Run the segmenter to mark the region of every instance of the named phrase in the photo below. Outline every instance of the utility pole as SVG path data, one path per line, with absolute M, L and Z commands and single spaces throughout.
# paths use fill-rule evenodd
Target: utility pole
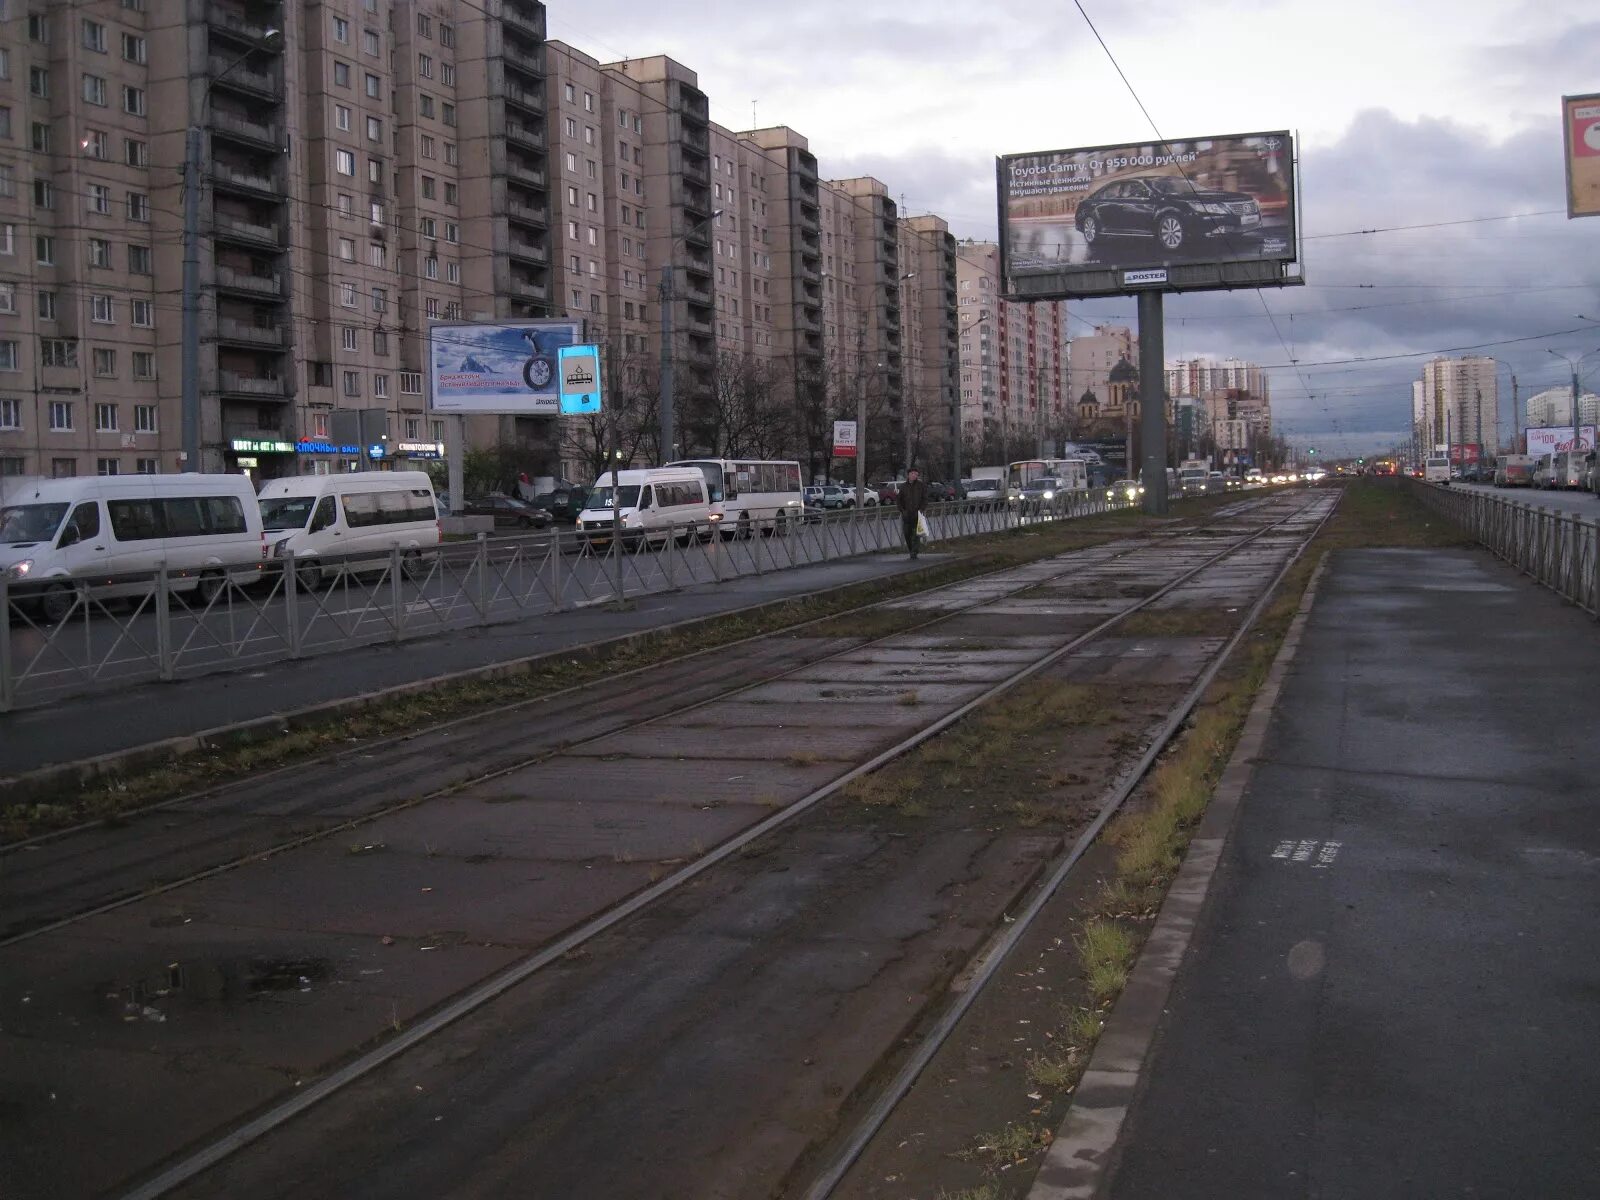
M 1141 291 L 1137 298 L 1138 327 L 1140 342 L 1140 387 L 1142 410 L 1142 476 L 1144 487 L 1143 511 L 1153 515 L 1165 515 L 1168 510 L 1166 463 L 1165 377 L 1163 296 L 1160 291 Z M 1134 464 L 1129 460 L 1130 477 Z
M 198 125 L 190 125 L 186 133 L 186 148 L 183 172 L 184 192 L 184 209 L 182 285 L 183 289 L 181 375 L 182 430 L 185 456 L 184 472 L 197 472 L 202 469 L 200 460 L 199 347 L 199 245 L 200 185 L 203 132 Z

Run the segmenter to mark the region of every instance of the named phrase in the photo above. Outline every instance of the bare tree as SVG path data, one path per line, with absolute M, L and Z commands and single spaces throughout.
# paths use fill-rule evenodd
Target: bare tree
M 717 457 L 779 458 L 792 453 L 796 442 L 793 409 L 779 399 L 773 367 L 749 354 L 723 351 L 718 358 L 714 389 L 695 423 L 696 440 Z
M 604 402 L 607 409 L 599 413 L 561 418 L 562 447 L 565 458 L 581 460 L 589 471 L 585 484 L 609 469 L 608 460 L 613 423 L 624 466 L 654 459 L 659 433 L 659 389 L 654 366 L 648 356 L 639 353 L 621 354 L 609 353 Z

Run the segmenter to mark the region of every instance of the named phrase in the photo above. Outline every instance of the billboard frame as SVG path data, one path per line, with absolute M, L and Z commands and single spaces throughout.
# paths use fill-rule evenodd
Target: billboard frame
M 1185 138 L 1171 138 L 1013 153 L 995 157 L 1002 298 L 1013 301 L 1064 300 L 1134 296 L 1148 292 L 1171 293 L 1302 286 L 1303 235 L 1301 227 L 1301 181 L 1297 131 L 1276 129 Z M 1011 252 L 1007 206 L 1009 199 L 1009 164 L 1015 160 L 1124 150 L 1145 144 L 1169 152 L 1172 146 L 1267 137 L 1286 138 L 1291 175 L 1288 250 L 1282 256 L 1123 266 L 1108 265 L 1100 269 L 1071 268 L 1058 272 L 1014 277 L 1010 268 Z M 1190 175 L 1179 166 L 1180 173 L 1187 180 Z
M 1573 140 L 1574 112 L 1577 105 L 1588 104 L 1600 111 L 1600 93 L 1568 95 L 1562 96 L 1563 158 L 1567 216 L 1569 220 L 1583 217 L 1600 216 L 1600 199 L 1591 207 L 1580 208 L 1575 202 L 1574 169 L 1577 156 Z
M 426 373 L 428 410 L 432 415 L 464 417 L 490 415 L 551 419 L 560 417 L 560 381 L 556 363 L 559 346 L 586 343 L 586 319 L 563 318 L 503 318 L 479 321 L 433 321 L 427 327 L 427 362 Z M 536 345 L 528 360 L 548 358 L 550 375 L 547 392 L 528 391 L 521 393 L 481 393 L 480 398 L 440 407 L 438 401 L 438 375 L 436 353 L 436 337 L 440 332 L 475 329 L 491 334 L 506 331 L 569 331 L 569 340 L 557 343 L 546 352 Z M 458 345 L 471 347 L 471 340 L 445 338 Z M 485 341 L 484 348 L 493 348 Z

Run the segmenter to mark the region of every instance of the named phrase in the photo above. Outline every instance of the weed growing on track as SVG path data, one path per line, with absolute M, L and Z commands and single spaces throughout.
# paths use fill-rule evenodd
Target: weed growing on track
M 1002 1200 L 1002 1193 L 993 1185 L 986 1184 L 975 1188 L 963 1189 L 953 1192 L 942 1190 L 937 1193 L 936 1200 Z
M 1048 1147 L 1053 1137 L 1052 1132 L 1043 1126 L 1026 1123 L 1009 1123 L 997 1132 L 980 1136 L 965 1156 L 971 1158 L 986 1158 L 998 1165 L 1008 1165 L 1025 1161 L 1037 1151 Z

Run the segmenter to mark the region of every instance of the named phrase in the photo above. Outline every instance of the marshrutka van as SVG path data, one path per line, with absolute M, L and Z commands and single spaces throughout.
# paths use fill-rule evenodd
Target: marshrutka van
M 274 559 L 294 555 L 298 580 L 303 586 L 314 587 L 339 570 L 371 570 L 383 567 L 399 549 L 405 570 L 413 573 L 420 567 L 424 553 L 438 546 L 441 537 L 437 505 L 429 475 L 419 471 L 376 471 L 272 479 L 263 482 L 258 499 L 265 536 Z
M 714 525 L 705 476 L 699 468 L 655 468 L 603 473 L 595 482 L 577 522 L 577 529 L 592 545 L 609 545 L 619 531 L 624 545 L 636 545 L 641 539 L 652 545 L 664 544 L 669 537 L 675 537 L 679 545 L 687 545 L 690 539 L 708 537 Z
M 155 574 L 165 568 L 172 591 L 197 593 L 207 605 L 230 583 L 241 586 L 258 581 L 266 551 L 260 514 L 250 479 L 245 474 L 188 474 L 122 475 L 42 479 L 8 487 L 0 501 L 0 571 L 21 598 L 34 598 L 47 620 L 63 620 L 90 591 L 95 599 L 147 595 L 155 589 Z

